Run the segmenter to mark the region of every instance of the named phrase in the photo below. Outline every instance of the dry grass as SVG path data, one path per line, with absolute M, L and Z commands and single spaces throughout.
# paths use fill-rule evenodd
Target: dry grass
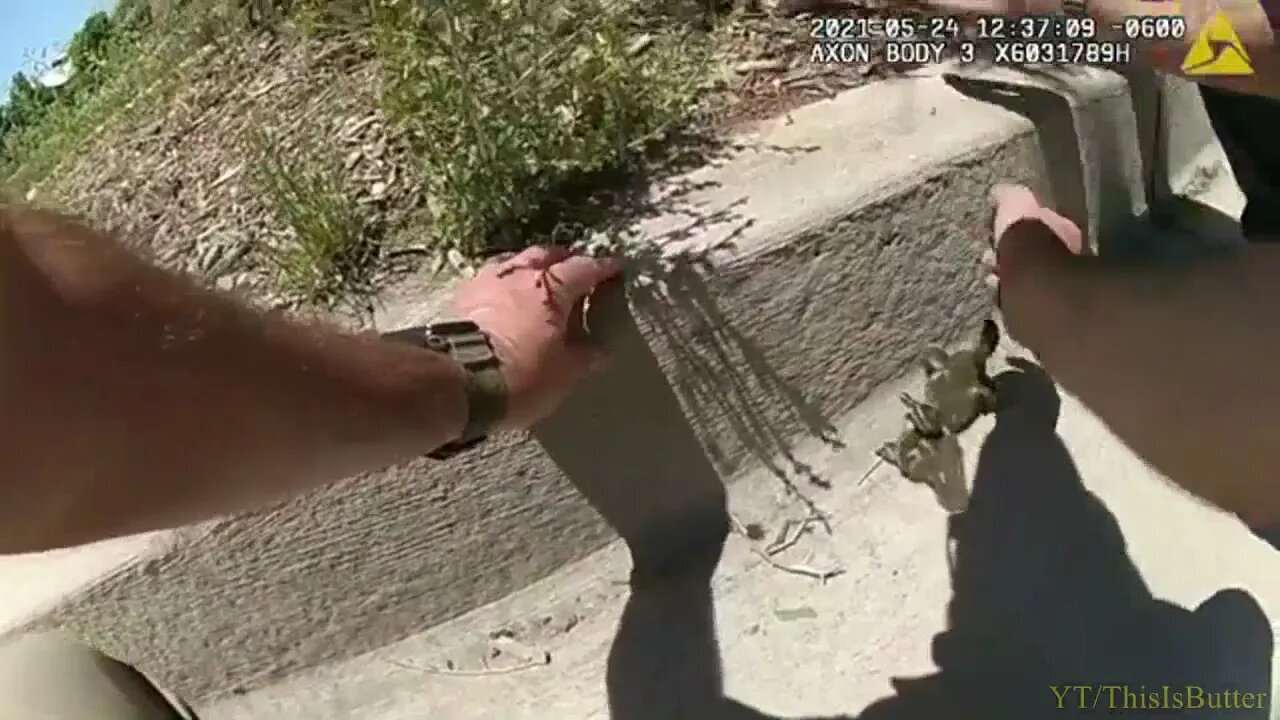
M 268 146 L 276 162 L 288 169 L 324 168 L 341 192 L 367 218 L 366 235 L 389 255 L 406 244 L 404 235 L 421 226 L 421 199 L 409 151 L 396 137 L 377 102 L 377 69 L 370 59 L 351 55 L 342 44 L 247 34 L 233 51 L 215 53 L 186 74 L 166 105 L 150 113 L 123 119 L 112 131 L 101 133 L 39 185 L 41 199 L 83 214 L 127 237 L 171 267 L 188 271 L 227 289 L 239 289 L 271 305 L 293 305 L 298 286 L 283 287 L 269 252 L 296 241 L 296 233 L 255 171 L 266 162 L 262 137 L 272 138 Z
M 287 7 L 289 22 L 255 22 L 239 0 L 217 12 L 198 13 L 146 48 L 139 61 L 81 107 L 68 108 L 27 144 L 9 183 L 122 232 L 168 264 L 275 306 L 363 304 L 384 278 L 406 265 L 450 259 L 462 265 L 488 248 L 518 246 L 536 240 L 571 241 L 582 226 L 577 207 L 602 179 L 634 178 L 662 159 L 664 142 L 684 129 L 713 122 L 735 127 L 743 120 L 773 114 L 872 78 L 869 69 L 817 67 L 809 63 L 803 24 L 760 15 L 732 17 L 709 31 L 700 12 L 679 17 L 637 0 L 562 0 L 556 4 L 447 0 L 426 4 L 401 0 L 296 0 Z
M 347 194 L 335 170 L 318 164 L 307 165 L 288 161 L 275 151 L 275 142 L 264 136 L 255 141 L 261 159 L 254 165 L 253 176 L 262 196 L 272 208 L 279 223 L 291 232 L 284 242 L 261 244 L 260 253 L 265 269 L 286 299 L 328 309 L 371 297 L 373 289 L 371 283 L 376 252 L 367 215 Z M 351 309 L 363 311 L 366 307 L 358 306 Z

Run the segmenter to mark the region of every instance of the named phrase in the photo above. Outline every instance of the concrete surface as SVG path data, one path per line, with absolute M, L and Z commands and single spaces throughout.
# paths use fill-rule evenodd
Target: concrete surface
M 823 496 L 848 524 L 883 522 L 884 543 L 857 544 L 886 558 L 881 569 L 910 561 L 911 526 L 888 523 L 910 511 L 896 490 L 866 494 L 846 485 L 837 421 L 905 369 L 926 342 L 952 340 L 973 326 L 989 300 L 976 265 L 990 226 L 986 190 L 1001 178 L 1027 181 L 1097 238 L 1111 225 L 1144 210 L 1147 168 L 1136 135 L 1136 114 L 1124 80 L 1111 73 L 1086 71 L 1063 77 L 917 78 L 869 85 L 770 124 L 728 158 L 654 191 L 653 215 L 635 228 L 649 243 L 634 253 L 627 312 L 615 312 L 616 363 L 532 438 L 509 438 L 445 465 L 419 462 L 349 481 L 275 509 L 175 534 L 20 625 L 19 630 L 59 627 L 80 634 L 192 699 L 213 699 L 265 687 L 298 670 L 337 663 L 428 630 L 517 591 L 625 536 L 644 572 L 655 572 L 714 534 L 724 482 L 764 472 L 750 483 L 800 487 Z M 390 326 L 417 323 L 435 314 L 436 302 L 405 303 L 404 295 L 381 316 Z M 848 609 L 850 627 L 865 628 L 899 596 L 878 592 Z M 765 693 L 768 682 L 730 671 L 730 688 Z M 904 102 L 918 109 L 918 123 L 899 122 Z M 893 645 L 884 651 L 920 654 L 923 645 Z M 844 439 L 864 457 L 871 438 Z M 938 604 L 946 594 L 935 577 L 929 591 Z M 923 623 L 901 641 L 928 637 Z M 802 453 L 813 442 L 829 450 Z
M 1235 180 L 1224 151 L 1215 136 L 1197 86 L 1191 82 L 1180 78 L 1161 76 L 1160 81 L 1163 103 L 1160 115 L 1163 125 L 1161 142 L 1165 174 L 1175 193 L 1184 194 L 1189 190 L 1192 196 L 1205 196 L 1215 184 L 1220 188 L 1232 186 Z M 1220 209 L 1238 217 L 1242 209 L 1242 198 Z M 1230 202 L 1218 194 L 1211 202 Z M 1227 179 L 1222 182 L 1214 183 L 1219 178 Z
M 1018 719 L 1093 716 L 1146 717 L 1150 710 L 1106 713 L 1107 695 L 1098 708 L 1057 707 L 1052 685 L 1116 686 L 1160 692 L 1164 685 L 1271 694 L 1273 630 L 1280 607 L 1280 568 L 1273 551 L 1230 518 L 1172 488 L 1117 442 L 1097 419 L 1032 366 L 1003 368 L 1000 389 L 1012 406 L 962 438 L 968 508 L 952 517 L 940 510 L 931 492 L 880 467 L 861 485 L 875 445 L 901 428 L 900 390 L 918 391 L 918 376 L 887 385 L 838 422 L 842 449 L 810 441 L 796 451 L 832 489 L 806 492 L 831 519 L 832 534 L 816 529 L 773 560 L 787 566 L 844 571 L 825 583 L 773 567 L 750 549 L 767 545 L 730 535 L 714 579 L 627 591 L 628 555 L 620 542 L 494 604 L 370 654 L 296 677 L 283 684 L 200 708 L 209 720 L 360 718 L 371 720 L 518 718 L 708 719 L 981 717 Z M 759 471 L 732 486 L 727 505 L 742 522 L 763 524 L 770 540 L 786 521 L 805 518 L 810 507 Z M 1177 716 L 1267 718 L 1270 704 L 1249 710 L 1198 710 Z
M 133 536 L 76 548 L 11 556 L 0 556 L 0 575 L 4 580 L 4 595 L 0 605 L 0 630 L 22 623 L 91 585 L 107 573 L 127 565 L 138 556 L 164 552 L 162 544 L 171 537 L 171 533 L 153 533 Z

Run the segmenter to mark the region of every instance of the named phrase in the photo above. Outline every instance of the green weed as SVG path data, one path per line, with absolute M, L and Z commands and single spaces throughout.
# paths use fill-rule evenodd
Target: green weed
M 331 309 L 353 302 L 358 304 L 371 295 L 376 245 L 372 242 L 368 221 L 357 205 L 344 190 L 336 172 L 314 163 L 289 162 L 273 149 L 267 141 L 259 139 L 257 145 L 262 153 L 254 174 L 260 190 L 281 224 L 291 231 L 290 236 L 281 243 L 259 243 L 258 251 L 273 275 L 277 287 L 287 299 Z
M 376 45 L 385 74 L 384 108 L 406 133 L 416 151 L 432 217 L 432 234 L 441 247 L 471 256 L 487 247 L 523 245 L 527 223 L 576 180 L 630 165 L 642 157 L 646 148 L 689 119 L 709 60 L 704 35 L 680 23 L 663 23 L 641 4 L 626 0 L 561 0 L 553 3 L 528 0 L 382 0 L 375 14 Z

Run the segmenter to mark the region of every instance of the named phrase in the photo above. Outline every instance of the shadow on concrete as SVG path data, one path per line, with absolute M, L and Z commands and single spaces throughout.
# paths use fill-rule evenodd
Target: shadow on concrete
M 949 629 L 934 639 L 932 656 L 940 671 L 927 677 L 895 680 L 896 695 L 876 702 L 860 715 L 861 720 L 908 720 L 937 716 L 941 707 L 951 716 L 1019 720 L 1105 714 L 1150 715 L 1151 709 L 1124 708 L 1124 690 L 1158 692 L 1164 687 L 1196 686 L 1208 691 L 1270 692 L 1272 634 L 1269 623 L 1255 599 L 1240 589 L 1221 590 L 1193 612 L 1153 597 L 1127 556 L 1119 525 L 1099 500 L 1084 488 L 1070 456 L 1055 431 L 1060 401 L 1052 381 L 1038 366 L 1019 360 L 1019 371 L 1004 372 L 996 381 L 1014 400 L 1002 411 L 981 452 L 969 508 L 951 519 L 949 531 L 954 550 L 954 593 L 949 609 Z M 1171 712 L 1174 716 L 1266 718 L 1269 709 L 1227 709 L 1200 707 Z M 1065 691 L 1065 686 L 1086 686 L 1083 701 L 1080 690 Z M 1104 684 L 1124 688 L 1096 694 Z M 1059 686 L 1061 709 L 1053 686 Z
M 575 394 L 556 417 L 535 429 L 535 436 L 575 485 L 627 543 L 632 559 L 631 592 L 609 657 L 607 683 L 612 717 L 616 720 L 669 720 L 676 718 L 771 720 L 765 716 L 724 696 L 710 581 L 731 528 L 725 491 L 718 472 L 690 426 L 681 403 L 617 288 L 594 300 L 588 321 L 607 328 L 615 364 Z M 716 311 L 679 266 L 668 270 L 706 313 Z M 723 382 L 735 383 L 735 369 L 706 366 L 705 373 L 720 373 Z M 634 304 L 659 303 L 658 295 L 641 295 Z M 746 339 L 731 335 L 722 341 L 749 348 Z M 750 372 L 767 374 L 767 365 L 751 367 Z M 631 398 L 625 407 L 616 404 L 618 397 Z
M 715 253 L 729 249 L 755 221 L 741 212 L 746 197 L 713 209 L 687 201 L 689 195 L 707 184 L 670 182 L 661 197 L 652 199 L 644 217 L 656 211 L 688 217 L 688 222 L 657 237 L 624 244 L 628 279 L 624 294 L 619 287 L 594 299 L 588 320 L 593 334 L 627 367 L 614 368 L 601 383 L 617 382 L 625 385 L 625 392 L 587 390 L 577 395 L 590 398 L 558 413 L 557 427 L 575 424 L 595 406 L 626 411 L 624 421 L 640 412 L 648 419 L 653 408 L 617 408 L 615 398 L 646 395 L 645 404 L 663 398 L 667 432 L 681 432 L 701 450 L 720 477 L 733 477 L 749 460 L 766 468 L 786 487 L 788 494 L 817 510 L 801 486 L 802 482 L 825 489 L 830 484 L 795 453 L 796 437 L 810 437 L 833 447 L 842 447 L 835 427 L 820 408 L 774 369 L 765 352 L 733 323 L 717 305 L 715 283 L 733 282 L 711 264 Z M 744 145 L 739 151 L 786 153 L 810 152 L 812 148 Z M 675 368 L 661 368 L 649 344 L 673 361 Z M 609 430 L 625 438 L 636 434 L 631 425 L 618 425 Z M 653 461 L 634 457 L 636 468 L 645 468 Z M 720 238 L 708 247 L 699 242 L 707 237 Z M 637 394 L 636 382 L 651 387 Z M 571 479 L 576 477 L 566 465 L 561 465 Z M 547 450 L 560 462 L 553 447 Z
M 833 424 L 794 386 L 774 371 L 769 360 L 750 338 L 737 330 L 716 304 L 707 271 L 692 257 L 667 258 L 661 282 L 635 288 L 631 295 L 634 309 L 657 342 L 664 346 L 677 365 L 671 376 L 674 388 L 694 425 L 705 430 L 726 428 L 728 437 L 771 473 L 796 497 L 806 497 L 797 480 L 824 488 L 830 484 L 797 456 L 793 439 L 797 432 L 837 448 L 843 445 Z M 723 476 L 732 475 L 741 462 L 732 456 L 735 448 L 722 448 L 709 438 L 703 438 L 708 455 Z
M 589 379 L 551 418 L 532 432 L 554 463 L 629 546 L 639 574 L 664 574 L 667 563 L 683 564 L 692 549 L 721 545 L 729 527 L 722 478 L 732 476 L 747 455 L 773 471 L 794 497 L 812 509 L 816 505 L 793 480 L 801 477 L 821 487 L 827 484 L 794 454 L 792 439 L 805 432 L 833 445 L 840 444 L 835 428 L 816 406 L 774 371 L 765 354 L 721 313 L 704 278 L 713 252 L 727 248 L 755 222 L 739 210 L 746 198 L 710 209 L 689 199 L 716 183 L 668 177 L 655 193 L 631 196 L 602 235 L 627 238 L 628 226 L 643 218 L 665 215 L 686 216 L 689 222 L 664 234 L 622 247 L 607 242 L 609 252 L 625 251 L 627 280 L 594 292 L 585 320 L 593 338 L 611 350 L 611 368 Z M 809 153 L 816 147 L 744 143 L 731 148 L 732 152 Z M 697 251 L 674 252 L 671 248 L 710 235 L 722 238 L 715 246 Z M 663 368 L 649 343 L 661 344 L 679 368 Z M 736 446 L 725 450 L 716 444 L 717 436 Z
M 687 543 L 697 545 L 727 533 L 722 477 L 730 476 L 736 465 L 715 446 L 711 431 L 727 425 L 733 441 L 776 475 L 794 497 L 813 510 L 816 506 L 793 480 L 800 477 L 821 486 L 827 483 L 795 456 L 791 440 L 799 429 L 834 445 L 840 444 L 834 427 L 797 389 L 778 375 L 755 343 L 736 330 L 720 310 L 697 268 L 707 257 L 664 253 L 660 246 L 628 254 L 630 289 L 618 284 L 596 291 L 586 321 L 595 337 L 611 350 L 612 367 L 590 379 L 555 416 L 534 430 L 534 435 L 555 463 L 630 546 L 637 560 L 680 555 Z M 649 343 L 654 336 L 681 367 L 669 372 L 663 369 Z M 721 217 L 707 222 L 728 222 Z
M 663 577 L 635 578 L 608 660 L 607 685 L 611 720 L 670 720 L 676 718 L 707 720 L 781 720 L 724 696 L 710 580 L 720 553 L 720 544 L 694 556 L 676 572 Z M 847 715 L 825 720 L 849 720 Z
M 1020 363 L 1020 371 L 1002 374 L 997 380 L 1011 399 L 982 450 L 969 509 L 951 520 L 955 552 L 950 628 L 934 640 L 933 653 L 940 672 L 924 678 L 894 680 L 897 695 L 877 701 L 859 716 L 863 720 L 910 720 L 937 716 L 941 708 L 956 716 L 1018 719 L 1094 715 L 1093 694 L 1101 692 L 1102 705 L 1125 703 L 1123 689 L 1099 690 L 1104 684 L 1147 693 L 1192 686 L 1211 691 L 1267 692 L 1270 688 L 1271 628 L 1257 603 L 1243 590 L 1223 590 L 1192 612 L 1153 597 L 1127 556 L 1116 520 L 1083 485 L 1055 429 L 1060 401 L 1051 380 L 1034 364 Z M 710 582 L 729 531 L 723 492 L 708 463 L 701 461 L 695 474 L 648 478 L 651 485 L 631 490 L 615 486 L 583 488 L 633 549 L 632 589 L 609 656 L 607 685 L 612 720 L 666 720 L 670 718 L 780 720 L 724 696 Z M 636 497 L 671 498 L 670 485 L 683 487 L 700 500 L 656 535 L 637 521 Z M 1194 717 L 1267 717 L 1267 709 L 1189 708 L 1181 712 Z
M 607 327 L 612 354 L 611 368 L 591 378 L 552 418 L 536 426 L 534 435 L 554 462 L 617 533 L 628 543 L 636 569 L 641 575 L 661 575 L 668 564 L 682 565 L 701 548 L 719 547 L 729 530 L 724 486 L 685 417 L 684 412 L 657 359 L 626 306 L 622 292 L 615 285 L 594 299 L 588 322 Z

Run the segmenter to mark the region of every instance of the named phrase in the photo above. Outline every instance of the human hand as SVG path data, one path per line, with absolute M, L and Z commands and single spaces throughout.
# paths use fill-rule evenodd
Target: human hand
M 995 208 L 991 247 L 983 256 L 989 271 L 988 283 L 998 288 L 1003 281 L 1017 280 L 1038 269 L 1045 269 L 1046 264 L 1061 263 L 1066 257 L 1083 253 L 1082 232 L 1072 221 L 1042 205 L 1031 190 L 1022 185 L 998 184 L 993 188 L 991 196 Z
M 989 273 L 987 283 L 997 289 L 997 301 L 1011 337 L 1034 351 L 1047 332 L 1051 334 L 1071 292 L 1068 269 L 1070 259 L 1082 252 L 1083 244 L 1080 229 L 1068 219 L 1043 206 L 1031 191 L 1025 186 L 1002 184 L 992 189 L 992 199 L 995 206 L 991 248 L 982 257 Z
M 583 323 L 584 305 L 589 295 L 601 284 L 619 277 L 622 268 L 619 259 L 586 257 L 560 247 L 534 246 L 516 254 L 490 261 L 460 287 L 453 302 L 459 317 L 471 320 L 488 334 L 501 364 L 508 389 L 507 415 L 500 425 L 505 429 L 526 429 L 554 412 L 581 380 L 600 367 L 605 357 L 602 348 L 588 337 Z

